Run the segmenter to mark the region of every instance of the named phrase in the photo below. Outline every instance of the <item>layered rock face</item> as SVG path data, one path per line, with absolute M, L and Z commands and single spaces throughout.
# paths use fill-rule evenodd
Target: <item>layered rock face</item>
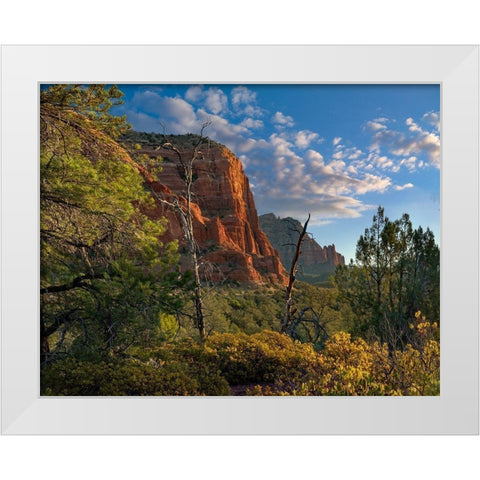
M 286 274 L 277 252 L 273 248 L 264 232 L 260 229 L 254 200 L 240 160 L 228 149 L 218 144 L 202 147 L 203 158 L 195 160 L 193 169 L 192 206 L 194 234 L 201 253 L 201 263 L 204 275 L 212 281 L 232 280 L 244 283 L 286 283 Z M 186 202 L 184 196 L 185 187 L 180 159 L 170 150 L 152 145 L 143 145 L 140 152 L 151 158 L 159 156 L 163 157 L 162 170 L 154 177 L 145 173 L 146 180 L 159 197 L 170 202 L 175 201 L 184 206 Z M 153 218 L 167 217 L 169 221 L 165 242 L 178 238 L 181 252 L 184 244 L 181 220 L 172 209 L 157 201 L 156 208 L 146 213 Z M 183 159 L 187 161 L 191 158 L 192 150 L 187 147 L 181 151 Z M 183 258 L 185 268 L 188 268 L 188 258 Z
M 301 250 L 301 254 L 298 262 L 299 270 L 297 277 L 302 280 L 314 283 L 318 281 L 325 280 L 335 269 L 337 265 L 344 265 L 345 261 L 344 256 L 336 252 L 335 245 L 321 246 L 312 238 L 305 236 Z M 282 263 L 287 270 L 290 269 L 296 246 L 302 227 L 301 223 L 297 220 L 289 217 L 281 219 L 272 213 L 259 216 L 259 223 L 261 228 L 266 234 L 272 245 L 279 253 Z

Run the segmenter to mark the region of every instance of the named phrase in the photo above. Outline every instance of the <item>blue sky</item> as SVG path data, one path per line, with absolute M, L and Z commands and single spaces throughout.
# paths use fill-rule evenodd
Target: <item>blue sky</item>
M 392 219 L 399 218 L 403 212 L 409 213 L 415 226 L 430 227 L 440 244 L 440 86 L 435 85 L 245 85 L 118 85 L 125 94 L 123 105 L 114 109 L 112 113 L 125 114 L 136 131 L 161 132 L 164 124 L 168 133 L 198 133 L 206 120 L 212 121 L 206 132 L 210 138 L 227 146 L 240 158 L 250 182 L 259 214 L 272 212 L 281 217 L 291 216 L 303 222 L 311 214 L 309 231 L 320 245 L 334 244 L 347 260 L 354 257 L 357 239 L 371 223 L 378 204 L 385 207 L 385 214 Z

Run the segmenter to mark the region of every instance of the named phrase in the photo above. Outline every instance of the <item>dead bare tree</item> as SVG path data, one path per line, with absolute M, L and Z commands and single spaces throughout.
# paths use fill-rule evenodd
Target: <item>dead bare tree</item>
M 201 145 L 207 140 L 204 136 L 204 130 L 212 123 L 208 121 L 203 124 L 197 141 L 189 158 L 185 160 L 184 156 L 177 146 L 169 142 L 164 131 L 164 137 L 166 141 L 163 145 L 163 148 L 173 151 L 176 155 L 183 170 L 183 177 L 185 188 L 185 194 L 186 204 L 184 209 L 175 198 L 174 207 L 181 219 L 188 252 L 191 262 L 194 279 L 193 301 L 195 309 L 195 325 L 199 333 L 200 339 L 203 342 L 206 336 L 205 322 L 203 308 L 203 295 L 199 269 L 198 252 L 198 246 L 195 239 L 191 205 L 192 201 L 193 167 L 196 160 L 203 158 L 203 154 L 200 150 Z
M 328 334 L 324 326 L 321 321 L 320 315 L 310 306 L 304 307 L 299 313 L 295 306 L 293 296 L 293 289 L 298 269 L 297 266 L 301 253 L 301 247 L 307 233 L 307 229 L 310 218 L 310 213 L 307 219 L 301 230 L 297 230 L 299 236 L 295 248 L 295 252 L 293 257 L 289 274 L 289 281 L 285 293 L 285 309 L 281 327 L 281 332 L 288 335 L 295 340 L 306 341 L 314 344 L 323 343 L 328 338 Z
M 192 211 L 192 188 L 194 177 L 194 165 L 197 160 L 205 158 L 200 148 L 204 144 L 209 144 L 209 139 L 204 136 L 204 131 L 212 123 L 208 121 L 202 124 L 200 133 L 191 153 L 189 150 L 183 151 L 176 145 L 169 140 L 164 128 L 163 135 L 165 142 L 160 146 L 165 149 L 172 151 L 177 157 L 182 173 L 182 178 L 184 182 L 184 190 L 185 202 L 184 206 L 175 196 L 172 201 L 164 198 L 158 193 L 152 190 L 152 194 L 159 202 L 175 211 L 181 222 L 187 249 L 188 256 L 190 260 L 194 283 L 193 292 L 193 302 L 195 311 L 193 317 L 195 326 L 199 333 L 202 344 L 206 337 L 205 321 L 203 303 L 203 292 L 200 275 L 200 264 L 198 256 L 199 251 L 195 236 Z
M 289 281 L 286 288 L 285 299 L 285 307 L 284 316 L 282 321 L 281 332 L 286 333 L 292 322 L 293 316 L 296 312 L 296 309 L 294 308 L 292 296 L 293 288 L 296 278 L 297 268 L 297 264 L 301 251 L 301 246 L 304 238 L 307 232 L 307 228 L 310 218 L 310 214 L 309 214 L 297 241 L 296 247 L 289 274 Z

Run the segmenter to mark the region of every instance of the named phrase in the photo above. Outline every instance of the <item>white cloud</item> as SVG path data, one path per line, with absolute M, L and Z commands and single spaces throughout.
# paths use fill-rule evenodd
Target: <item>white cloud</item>
M 404 166 L 411 172 L 415 171 L 417 167 L 417 157 L 413 156 L 410 156 L 410 157 L 402 159 L 400 163 L 400 165 Z M 421 163 L 420 167 L 423 166 L 423 162 L 419 162 Z
M 415 186 L 411 183 L 407 183 L 402 186 L 398 185 L 393 186 L 395 187 L 393 188 L 398 191 L 401 191 L 405 189 L 413 188 Z
M 196 85 L 192 85 L 186 92 L 185 95 L 185 99 L 191 101 L 197 101 L 201 99 L 204 93 L 203 90 L 203 86 Z
M 262 211 L 258 213 L 274 212 L 281 217 L 292 217 L 301 220 L 306 218 L 309 213 L 311 214 L 310 225 L 323 225 L 331 223 L 332 219 L 339 218 L 357 218 L 362 216 L 362 212 L 368 210 L 372 210 L 376 207 L 371 205 L 366 205 L 359 200 L 349 197 L 324 194 L 318 197 L 306 197 L 289 198 L 288 202 L 283 201 L 285 197 L 283 192 L 279 189 L 273 194 L 266 197 L 261 194 L 262 190 L 256 187 L 256 198 L 258 197 L 262 206 Z
M 440 116 L 439 112 L 435 112 L 431 111 L 423 115 L 422 120 L 432 125 L 439 131 L 440 127 Z
M 373 164 L 382 169 L 390 169 L 395 166 L 395 165 L 392 159 L 391 159 L 386 156 L 380 156 L 376 154 L 370 154 L 369 159 Z
M 258 117 L 263 115 L 263 111 L 257 104 L 257 94 L 251 90 L 244 86 L 239 86 L 232 89 L 231 96 L 231 102 L 234 108 L 235 113 L 240 114 L 244 114 L 250 117 Z
M 218 87 L 211 87 L 206 89 L 201 85 L 192 85 L 185 93 L 185 99 L 191 102 L 198 102 L 206 108 L 206 109 L 214 114 L 218 114 L 226 111 L 228 106 L 228 98 L 224 92 Z
M 370 151 L 380 153 L 383 149 L 396 156 L 400 156 L 407 157 L 425 155 L 428 159 L 430 164 L 440 169 L 440 139 L 438 135 L 423 129 L 411 118 L 407 118 L 405 123 L 408 127 L 408 134 L 397 131 L 386 129 L 377 130 L 374 135 L 370 147 Z
M 292 127 L 294 124 L 293 118 L 291 116 L 285 115 L 281 112 L 278 111 L 272 116 L 271 121 L 275 124 L 288 127 Z
M 363 153 L 362 150 L 356 148 L 352 148 L 347 151 L 346 154 L 347 155 L 349 160 L 355 160 L 359 158 Z
M 251 115 L 245 116 L 246 108 L 257 109 L 255 94 L 244 87 L 236 87 L 228 99 L 220 88 L 193 86 L 186 91 L 184 97 L 163 97 L 155 92 L 145 92 L 136 100 L 141 104 L 148 102 L 150 114 L 136 114 L 134 126 L 144 131 L 161 131 L 160 120 L 165 126 L 167 133 L 198 133 L 205 120 L 212 121 L 205 134 L 214 140 L 224 144 L 239 156 L 255 189 L 255 199 L 257 206 L 284 216 L 289 215 L 300 218 L 311 212 L 319 223 L 338 217 L 359 217 L 364 210 L 371 208 L 356 197 L 371 192 L 382 193 L 392 186 L 392 181 L 387 177 L 377 174 L 366 165 L 363 152 L 356 147 L 346 148 L 341 145 L 341 136 L 334 139 L 335 150 L 330 162 L 326 165 L 322 153 L 310 148 L 313 142 L 319 142 L 319 134 L 308 130 L 293 131 L 286 128 L 294 125 L 293 118 L 278 111 L 272 116 L 272 121 L 283 128 L 266 138 L 252 138 L 252 130 L 264 127 L 263 122 Z M 229 100 L 233 111 L 226 118 Z M 189 101 L 202 106 L 197 108 Z
M 366 124 L 366 128 L 371 131 L 374 131 L 383 130 L 387 128 L 386 125 L 383 124 L 377 121 L 368 121 Z
M 145 114 L 150 115 L 150 114 L 154 115 L 158 110 L 158 104 L 162 101 L 162 97 L 158 91 L 149 89 L 145 90 L 140 90 L 136 92 L 133 97 L 128 104 L 128 111 L 139 111 Z
M 340 173 L 343 172 L 346 166 L 345 162 L 344 162 L 341 160 L 332 160 L 327 166 L 331 168 L 334 172 Z
M 191 104 L 178 97 L 162 97 L 158 104 L 158 108 L 156 112 L 157 119 L 154 131 L 161 131 L 159 125 L 165 126 L 167 133 L 184 134 L 182 133 L 195 132 L 202 125 L 198 123 L 196 114 Z
M 231 100 L 233 105 L 237 107 L 242 104 L 250 104 L 256 102 L 256 93 L 243 86 L 239 86 L 232 89 L 231 96 Z
M 314 150 L 310 149 L 305 153 L 305 158 L 311 162 L 315 161 L 320 163 L 323 164 L 323 156 L 318 152 Z
M 407 127 L 408 125 L 411 132 L 415 132 L 422 133 L 422 129 L 416 124 L 412 118 L 407 118 L 406 123 Z
M 304 130 L 297 132 L 297 133 L 295 137 L 295 144 L 300 148 L 307 148 L 310 144 L 311 142 L 315 140 L 319 137 L 318 133 L 315 133 L 308 130 Z
M 387 177 L 381 177 L 367 173 L 361 183 L 356 190 L 356 193 L 361 194 L 374 191 L 382 193 L 392 184 L 391 179 Z
M 249 118 L 245 118 L 240 124 L 242 126 L 252 129 L 257 129 L 261 128 L 265 125 L 264 124 L 262 120 Z
M 134 129 L 138 131 L 150 132 L 155 131 L 161 131 L 161 124 L 159 119 L 152 116 L 148 114 L 142 112 L 138 112 L 131 110 L 127 110 L 123 113 L 127 114 L 128 122 L 132 124 Z
M 206 94 L 205 103 L 206 107 L 214 114 L 218 114 L 226 110 L 228 103 L 228 99 L 224 92 L 218 88 L 212 87 L 206 91 L 205 96 Z
M 252 117 L 257 116 L 263 116 L 263 110 L 259 107 L 255 105 L 246 105 L 243 110 L 243 112 L 244 114 Z

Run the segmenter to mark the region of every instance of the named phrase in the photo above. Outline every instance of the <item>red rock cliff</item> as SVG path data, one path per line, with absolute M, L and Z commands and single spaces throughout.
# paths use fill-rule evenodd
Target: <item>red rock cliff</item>
M 204 159 L 195 160 L 193 172 L 192 199 L 192 211 L 194 219 L 194 233 L 201 252 L 201 261 L 206 274 L 213 282 L 225 279 L 241 282 L 285 283 L 287 277 L 278 254 L 260 228 L 254 200 L 240 160 L 229 150 L 221 145 L 215 144 L 202 149 Z M 146 178 L 151 187 L 160 197 L 170 201 L 174 199 L 184 204 L 184 184 L 179 160 L 172 151 L 153 145 L 143 145 L 140 152 L 150 157 L 163 156 L 162 170 L 157 176 L 157 181 L 146 174 Z M 171 209 L 158 202 L 156 208 L 148 213 L 154 219 L 165 215 L 169 221 L 168 230 L 165 236 L 166 242 L 178 238 L 182 251 L 183 233 L 180 220 Z M 181 152 L 184 159 L 191 159 L 192 151 L 187 149 Z M 186 268 L 188 268 L 187 259 L 183 259 Z

